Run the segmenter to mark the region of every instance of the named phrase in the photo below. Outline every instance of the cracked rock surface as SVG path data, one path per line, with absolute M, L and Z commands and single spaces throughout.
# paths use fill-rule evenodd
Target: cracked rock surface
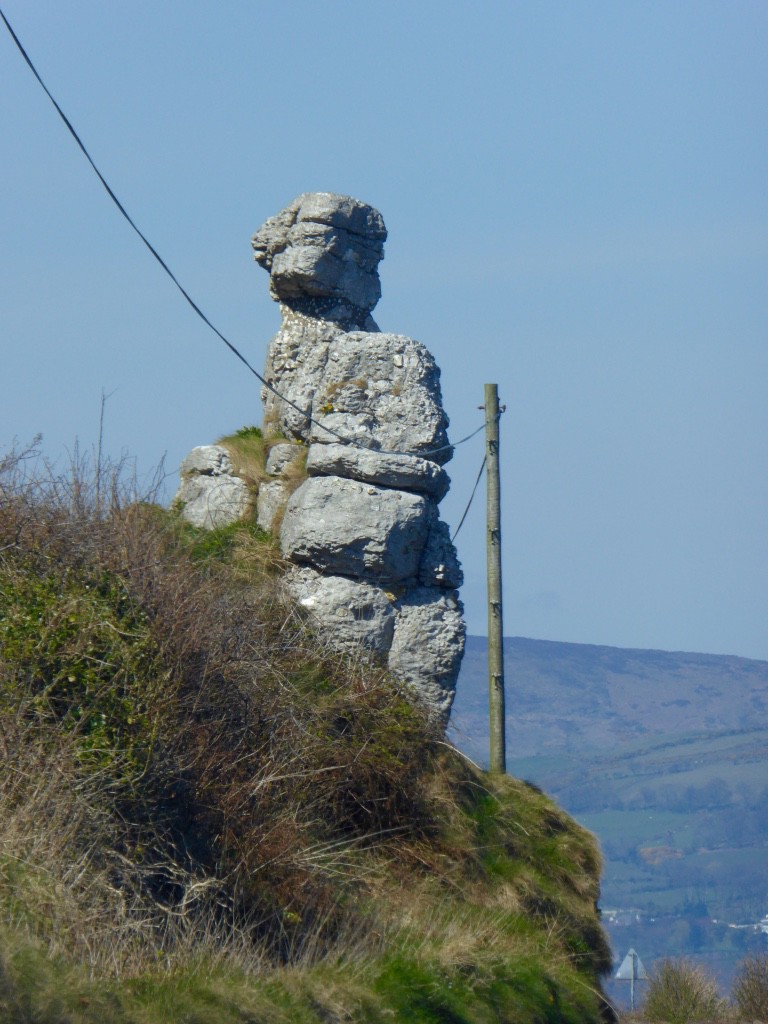
M 301 485 L 288 501 L 280 534 L 281 547 L 287 558 L 296 564 L 308 564 L 322 572 L 375 582 L 382 585 L 411 580 L 417 577 L 429 527 L 430 509 L 425 497 L 404 491 L 379 487 L 336 476 L 310 478 Z
M 187 520 L 193 525 L 207 529 L 214 529 L 239 519 L 248 512 L 251 504 L 251 494 L 245 482 L 235 475 L 228 450 L 219 444 L 195 447 L 183 461 L 180 468 L 181 482 L 175 500 Z
M 265 436 L 274 438 L 257 500 L 259 525 L 278 530 L 284 556 L 293 564 L 284 583 L 296 601 L 306 608 L 333 646 L 374 657 L 415 690 L 440 721 L 447 723 L 464 648 L 465 626 L 458 591 L 463 576 L 446 524 L 440 519 L 438 505 L 451 484 L 443 466 L 452 457 L 436 362 L 425 346 L 407 336 L 381 332 L 371 315 L 381 293 L 378 270 L 387 233 L 380 212 L 352 197 L 326 193 L 304 193 L 263 224 L 251 239 L 255 261 L 270 274 L 270 295 L 280 304 L 281 326 L 268 347 L 264 373 Z M 182 466 L 182 491 L 205 480 L 238 480 L 227 458 L 192 454 Z M 292 466 L 298 443 L 308 446 L 305 479 L 297 488 Z M 184 515 L 199 505 L 185 500 Z M 197 467 L 218 464 L 217 472 Z

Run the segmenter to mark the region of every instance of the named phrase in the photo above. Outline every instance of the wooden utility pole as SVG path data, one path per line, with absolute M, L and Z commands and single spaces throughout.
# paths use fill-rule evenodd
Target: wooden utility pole
M 489 726 L 490 748 L 489 768 L 492 773 L 504 773 L 506 769 L 505 708 L 503 651 L 503 626 L 499 458 L 499 420 L 500 416 L 497 384 L 485 384 L 485 404 L 487 503 L 487 578 L 488 600 L 488 658 L 490 722 Z

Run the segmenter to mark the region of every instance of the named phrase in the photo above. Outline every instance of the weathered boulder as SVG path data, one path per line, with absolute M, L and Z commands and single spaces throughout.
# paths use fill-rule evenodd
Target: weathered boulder
M 429 588 L 414 588 L 396 602 L 396 616 L 394 633 L 387 664 L 393 673 L 413 687 L 443 721 L 447 722 L 454 694 L 464 648 L 466 630 L 463 618 L 463 608 L 455 593 Z
M 463 577 L 447 527 L 439 518 L 437 505 L 450 484 L 442 465 L 452 457 L 436 362 L 424 346 L 407 336 L 381 333 L 370 315 L 380 295 L 377 269 L 387 231 L 377 210 L 347 196 L 317 193 L 300 196 L 258 230 L 252 240 L 255 260 L 270 273 L 270 295 L 281 303 L 282 324 L 270 345 L 265 366 L 265 426 L 310 445 L 306 466 L 308 478 L 288 500 L 279 532 L 284 555 L 297 566 L 290 585 L 332 638 L 346 646 L 352 634 L 338 625 L 350 619 L 351 593 L 367 595 L 367 607 L 380 609 L 368 619 L 352 616 L 357 632 L 361 621 L 391 623 L 390 596 L 381 586 L 390 586 L 399 593 L 394 634 L 371 625 L 373 640 L 360 640 L 363 648 L 381 653 L 390 647 L 389 666 L 414 685 L 441 717 L 446 718 L 463 646 L 463 620 L 455 592 Z M 277 522 L 276 487 L 265 485 L 263 521 Z
M 266 461 L 266 472 L 271 475 L 277 475 L 283 473 L 287 468 L 295 463 L 306 450 L 299 445 L 288 443 L 279 443 L 272 446 L 269 451 Z
M 278 522 L 279 517 L 285 507 L 289 494 L 289 489 L 281 479 L 263 481 L 259 486 L 256 505 L 257 511 L 257 525 L 265 531 L 270 532 L 274 530 Z
M 301 567 L 289 572 L 285 580 L 289 592 L 310 614 L 320 629 L 332 640 L 333 646 L 352 652 L 361 650 L 385 658 L 391 646 L 395 623 L 395 611 L 391 600 L 382 589 L 370 583 L 339 576 L 324 575 L 308 567 Z
M 350 197 L 327 193 L 308 193 L 300 196 L 261 227 L 251 239 L 256 261 L 270 272 L 270 290 L 273 298 L 284 301 L 306 298 L 338 298 L 364 313 L 370 312 L 379 300 L 381 291 L 377 268 L 383 256 L 383 244 L 387 234 L 381 215 L 373 208 Z
M 291 495 L 286 507 L 280 534 L 281 547 L 286 557 L 295 564 L 308 564 L 321 572 L 385 583 L 416 579 L 432 516 L 432 505 L 426 498 L 403 491 L 382 488 L 335 476 L 309 478 Z
M 439 502 L 449 490 L 450 482 L 447 472 L 434 462 L 415 456 L 377 452 L 336 443 L 311 445 L 307 456 L 306 469 L 309 476 L 335 475 L 392 488 L 412 491 L 430 496 Z
M 257 523 L 280 536 L 282 552 L 290 564 L 284 586 L 308 612 L 330 645 L 378 659 L 415 690 L 443 723 L 447 721 L 464 644 L 464 625 L 457 591 L 463 576 L 446 524 L 439 519 L 438 506 L 450 484 L 443 466 L 452 457 L 436 362 L 424 346 L 405 335 L 382 333 L 370 315 L 380 296 L 378 269 L 387 233 L 379 211 L 353 198 L 329 193 L 306 193 L 264 223 L 251 239 L 255 260 L 270 273 L 270 294 L 280 305 L 282 324 L 268 347 L 262 392 L 265 407 L 264 432 L 272 443 L 256 499 Z M 179 496 L 186 518 L 211 527 L 252 511 L 249 488 L 234 475 L 226 448 L 196 449 L 184 462 Z M 296 464 L 308 446 L 305 481 L 296 488 L 302 467 Z
M 210 476 L 233 475 L 233 467 L 229 451 L 223 445 L 206 445 L 194 447 L 181 463 L 180 470 L 182 477 L 196 474 Z
M 427 457 L 440 464 L 450 460 L 452 453 L 447 436 L 448 419 L 443 409 L 439 380 L 440 374 L 434 359 L 424 346 L 410 338 L 400 335 L 364 332 L 348 332 L 338 335 L 330 344 L 323 372 L 318 381 L 312 404 L 311 440 L 327 443 L 341 441 L 377 450 Z
M 180 466 L 181 482 L 173 503 L 180 509 L 185 519 L 195 526 L 207 529 L 217 528 L 238 520 L 248 511 L 252 503 L 252 495 L 245 481 L 235 475 L 229 453 L 222 445 L 208 445 L 194 448 Z

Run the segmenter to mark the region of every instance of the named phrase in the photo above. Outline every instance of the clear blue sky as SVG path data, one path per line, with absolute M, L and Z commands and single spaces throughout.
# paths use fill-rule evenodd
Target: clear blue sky
M 763 0 L 496 0 L 475 3 L 426 0 L 254 0 L 2 1 L 3 9 L 118 195 L 206 312 L 259 368 L 279 317 L 263 272 L 250 260 L 249 237 L 260 224 L 303 190 L 349 193 L 380 208 L 390 232 L 376 317 L 383 329 L 414 336 L 431 348 L 443 370 L 444 396 L 455 440 L 480 423 L 483 383 L 497 381 L 508 410 L 502 423 L 505 632 L 537 638 L 768 657 L 768 149 L 768 4 Z M 48 455 L 97 440 L 101 390 L 108 392 L 105 443 L 112 455 L 127 451 L 148 471 L 165 451 L 172 469 L 189 449 L 261 417 L 257 383 L 192 314 L 114 209 L 4 30 L 0 29 L 2 376 L 0 380 L 0 443 L 42 432 Z M 471 632 L 485 630 L 484 511 L 481 493 L 458 539 L 467 579 L 463 594 Z M 483 456 L 479 437 L 456 452 L 444 515 L 456 525 Z

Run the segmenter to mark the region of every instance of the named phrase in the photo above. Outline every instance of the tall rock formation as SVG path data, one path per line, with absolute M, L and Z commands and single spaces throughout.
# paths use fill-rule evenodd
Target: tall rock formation
M 292 565 L 285 584 L 337 647 L 369 652 L 417 691 L 444 723 L 448 719 L 464 645 L 465 628 L 457 592 L 463 577 L 446 524 L 439 518 L 438 503 L 450 487 L 443 465 L 451 458 L 436 362 L 424 346 L 407 336 L 382 333 L 370 315 L 381 294 L 377 269 L 387 232 L 377 210 L 352 198 L 329 193 L 303 194 L 259 228 L 252 240 L 255 259 L 270 275 L 270 295 L 279 302 L 283 323 L 268 347 L 263 390 L 265 436 L 283 439 L 272 447 L 267 465 L 269 479 L 258 487 L 257 514 L 260 525 L 278 530 L 283 554 Z M 178 496 L 223 493 L 221 473 L 204 480 L 193 470 L 186 473 Z M 306 480 L 292 494 L 286 478 L 306 444 Z M 206 459 L 185 459 L 186 465 L 221 466 L 208 445 Z M 206 516 L 187 504 L 185 514 L 200 521 Z

